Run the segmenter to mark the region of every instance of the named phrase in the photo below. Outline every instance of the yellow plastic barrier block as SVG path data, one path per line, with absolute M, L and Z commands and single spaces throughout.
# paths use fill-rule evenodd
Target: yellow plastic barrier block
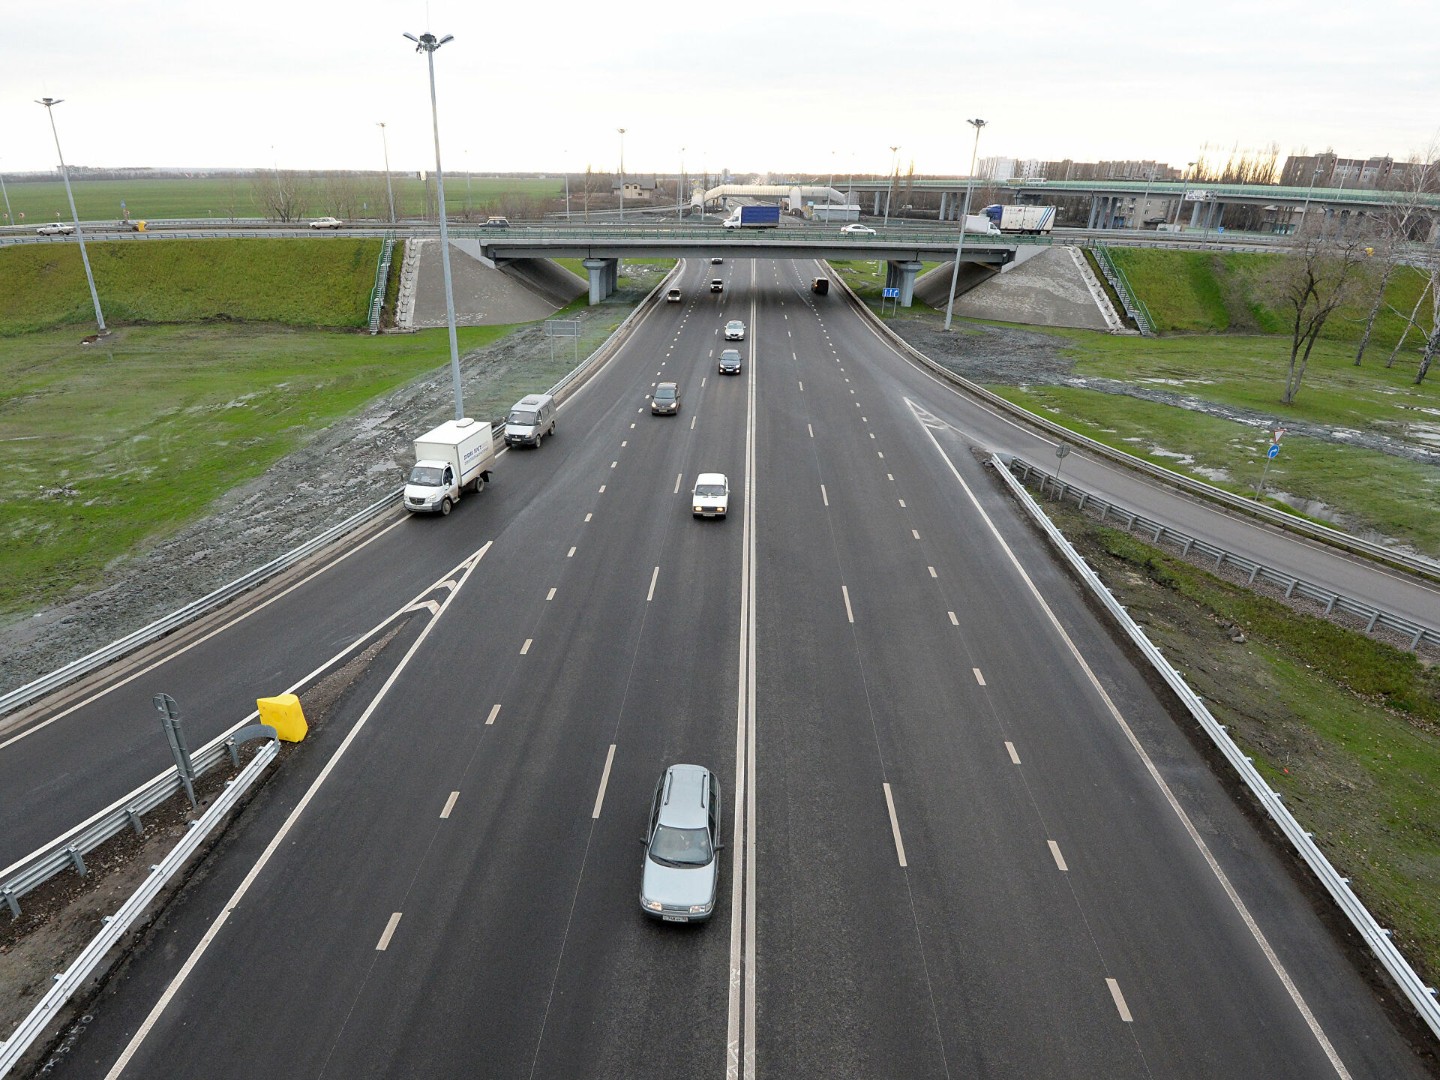
M 256 699 L 260 722 L 274 727 L 280 741 L 299 742 L 305 738 L 308 728 L 298 697 L 293 694 L 285 694 L 274 697 Z

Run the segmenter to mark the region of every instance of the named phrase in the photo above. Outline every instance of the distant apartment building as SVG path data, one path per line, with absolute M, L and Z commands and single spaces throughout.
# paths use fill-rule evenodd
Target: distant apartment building
M 1281 173 L 1280 183 L 1286 186 L 1332 188 L 1388 189 L 1409 188 L 1424 180 L 1430 181 L 1425 185 L 1430 191 L 1436 188 L 1435 167 L 1431 165 L 1395 161 L 1387 155 L 1363 159 L 1343 158 L 1330 152 L 1313 155 L 1295 155 L 1288 158 Z M 1419 172 L 1429 169 L 1428 175 Z

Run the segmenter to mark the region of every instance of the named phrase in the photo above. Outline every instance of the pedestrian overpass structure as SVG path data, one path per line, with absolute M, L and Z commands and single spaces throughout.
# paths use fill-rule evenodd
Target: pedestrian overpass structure
M 839 226 L 799 222 L 778 227 L 725 229 L 717 225 L 681 226 L 646 223 L 625 224 L 513 226 L 505 229 L 450 229 L 451 240 L 463 245 L 470 253 L 495 266 L 524 259 L 572 258 L 581 260 L 588 273 L 590 304 L 600 303 L 616 289 L 621 258 L 726 258 L 882 260 L 887 264 L 886 286 L 898 289 L 899 306 L 911 306 L 915 279 L 924 263 L 955 260 L 959 234 L 954 228 L 891 226 L 872 235 L 843 233 Z M 1022 250 L 1037 243 L 1049 245 L 1049 238 L 965 233 L 961 260 L 998 269 L 1023 259 Z

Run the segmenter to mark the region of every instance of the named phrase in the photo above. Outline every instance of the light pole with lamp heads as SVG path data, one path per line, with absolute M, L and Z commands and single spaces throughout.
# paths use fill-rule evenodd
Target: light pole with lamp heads
M 952 277 L 947 304 L 944 330 L 949 331 L 951 326 L 955 294 L 958 283 L 958 274 L 964 243 L 965 229 L 968 219 L 975 167 L 978 156 L 978 141 L 981 130 L 988 122 L 982 119 L 968 119 L 967 123 L 975 129 L 974 145 L 972 151 L 972 162 L 967 179 L 966 192 L 960 222 L 960 226 L 954 265 L 952 269 Z
M 404 37 L 416 43 L 416 51 L 426 53 L 428 63 L 436 164 L 437 194 L 439 209 L 439 225 L 453 388 L 455 400 L 455 420 L 464 419 L 463 393 L 459 360 L 451 268 L 440 150 L 433 56 L 438 48 L 453 40 L 453 34 L 438 39 L 428 32 L 419 36 L 404 32 Z
M 620 139 L 620 154 L 619 165 L 620 169 L 619 186 L 619 219 L 623 224 L 624 216 L 624 194 L 625 180 L 624 157 L 624 136 L 627 130 L 622 127 L 617 129 Z
M 75 226 L 75 235 L 79 245 L 83 264 L 92 297 L 98 328 L 101 334 L 108 333 L 105 323 L 89 260 L 82 229 L 68 176 L 68 170 L 64 161 L 53 116 L 53 107 L 64 100 L 47 97 L 35 101 L 45 107 L 49 116 L 68 200 Z

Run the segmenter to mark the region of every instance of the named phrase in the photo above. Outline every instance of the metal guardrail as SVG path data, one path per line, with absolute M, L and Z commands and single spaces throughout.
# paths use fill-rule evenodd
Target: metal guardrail
M 1105 244 L 1094 244 L 1090 248 L 1107 280 L 1116 291 L 1127 313 L 1135 323 L 1141 334 L 1147 336 L 1153 336 L 1155 332 L 1153 322 L 1147 307 L 1134 291 L 1120 267 L 1114 262 Z
M 1061 440 L 1181 491 L 1299 535 L 1440 583 L 1440 562 L 1389 548 L 1281 511 L 1125 453 L 1026 410 L 936 362 L 903 339 L 845 285 L 851 305 L 893 347 L 942 379 L 989 405 L 1006 416 Z
M 397 490 L 294 549 L 230 582 L 213 592 L 83 657 L 0 696 L 0 716 L 175 630 L 259 584 L 280 571 L 300 561 L 373 518 L 401 500 L 404 489 Z
M 187 861 L 277 756 L 280 744 L 272 740 L 260 749 L 251 761 L 199 819 L 192 822 L 188 832 L 162 862 L 154 866 L 143 884 L 114 914 L 105 920 L 101 930 L 76 959 L 56 980 L 37 1005 L 0 1047 L 0 1078 L 8 1073 L 41 1035 L 69 998 L 81 987 L 174 875 Z
M 1426 985 L 1352 890 L 1348 878 L 1339 873 L 1283 803 L 1281 793 L 1272 790 L 1248 758 L 1166 658 L 1138 626 L 998 457 L 991 457 L 994 468 L 1071 567 L 1112 616 L 1194 718 L 1308 866 L 1434 1034 L 1440 1037 L 1440 1003 L 1436 999 L 1436 989 Z
M 72 868 L 83 877 L 87 872 L 83 857 L 129 828 L 143 834 L 143 816 L 185 789 L 177 767 L 171 767 L 54 840 L 0 871 L 0 894 L 13 919 L 21 915 L 20 899 L 57 874 Z M 203 776 L 228 759 L 234 767 L 239 765 L 239 752 L 234 733 L 243 723 L 220 735 L 191 755 L 195 777 Z
M 1153 543 L 1168 542 L 1178 547 L 1183 556 L 1198 554 L 1213 562 L 1215 570 L 1227 564 L 1245 573 L 1250 584 L 1258 582 L 1274 585 L 1282 590 L 1286 598 L 1298 597 L 1324 604 L 1324 614 L 1344 613 L 1364 621 L 1367 634 L 1381 628 L 1409 639 L 1409 648 L 1414 651 L 1422 644 L 1440 648 L 1440 631 L 1400 617 L 1317 584 L 1290 575 L 1155 521 L 1061 479 L 1017 456 L 1010 458 L 1009 467 L 1025 481 L 1038 475 L 1041 493 L 1052 490 L 1061 501 L 1072 497 L 1079 509 L 1099 508 L 1102 522 L 1112 516 L 1125 524 L 1127 532 L 1142 529 L 1150 533 Z

